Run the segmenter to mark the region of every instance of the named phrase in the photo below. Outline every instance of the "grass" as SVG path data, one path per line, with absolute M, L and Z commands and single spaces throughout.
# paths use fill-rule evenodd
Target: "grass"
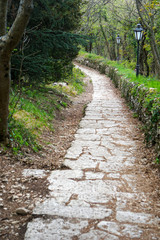
M 138 83 L 143 85 L 148 88 L 152 88 L 149 90 L 152 91 L 153 89 L 154 87 L 155 91 L 159 93 L 160 91 L 160 80 L 155 78 L 156 77 L 147 77 L 140 75 L 139 75 L 138 79 L 136 76 L 136 72 L 133 70 L 125 67 L 123 63 L 117 63 L 116 61 L 112 61 L 108 60 L 101 56 L 99 56 L 95 54 L 88 53 L 81 51 L 80 52 L 80 56 L 82 56 L 89 59 L 94 61 L 99 62 L 99 61 L 107 65 L 113 66 L 114 67 L 118 70 L 118 74 L 121 75 L 122 75 L 128 79 L 132 82 Z
M 12 90 L 10 96 L 10 103 L 9 108 L 10 112 L 9 117 L 9 123 L 10 145 L 14 154 L 22 154 L 28 149 L 37 152 L 41 147 L 38 142 L 38 138 L 42 135 L 44 130 L 50 131 L 54 131 L 54 127 L 52 123 L 57 111 L 67 107 L 70 102 L 70 96 L 76 96 L 84 91 L 84 86 L 83 79 L 84 75 L 81 73 L 79 69 L 73 69 L 73 75 L 64 80 L 68 84 L 65 88 L 56 86 L 56 87 L 52 84 L 46 85 L 21 87 L 21 91 L 15 87 Z
M 80 51 L 79 54 L 79 55 L 90 59 L 91 60 L 105 60 L 104 57 L 103 57 L 99 55 L 94 54 L 85 52 L 84 51 Z
M 147 77 L 140 75 L 137 77 L 136 76 L 136 72 L 133 70 L 127 68 L 121 64 L 118 64 L 118 63 L 114 61 L 110 62 L 112 61 L 107 61 L 107 62 L 109 65 L 114 67 L 117 68 L 118 71 L 120 75 L 122 75 L 129 79 L 133 82 L 139 83 L 140 84 L 144 84 L 145 87 L 149 88 L 153 88 L 157 89 L 158 92 L 160 92 L 160 80 L 159 80 L 154 77 Z
M 57 91 L 62 92 L 70 96 L 75 96 L 80 94 L 84 91 L 84 87 L 85 85 L 83 81 L 81 80 L 83 79 L 85 75 L 77 68 L 73 68 L 73 73 L 72 77 L 71 77 L 67 79 L 65 79 L 65 84 L 67 85 L 63 86 L 60 82 L 60 84 L 54 85 L 52 84 L 48 86 L 52 88 L 52 89 L 59 90 Z

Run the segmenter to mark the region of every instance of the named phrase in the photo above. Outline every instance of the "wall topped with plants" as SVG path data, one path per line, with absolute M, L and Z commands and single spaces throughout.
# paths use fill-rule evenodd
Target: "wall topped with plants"
M 137 81 L 132 81 L 132 77 L 130 78 L 126 77 L 126 75 L 121 73 L 116 67 L 107 62 L 104 58 L 97 56 L 97 59 L 89 54 L 80 54 L 76 60 L 83 65 L 93 68 L 110 77 L 116 87 L 120 89 L 122 95 L 130 105 L 133 110 L 137 115 L 137 116 L 143 123 L 143 127 L 145 134 L 146 144 L 150 146 L 155 144 L 159 163 L 160 155 L 160 92 L 158 88 L 153 88 L 149 87 L 145 84 L 140 83 Z M 136 74 L 133 72 L 134 76 Z M 158 84 L 160 85 L 160 81 Z

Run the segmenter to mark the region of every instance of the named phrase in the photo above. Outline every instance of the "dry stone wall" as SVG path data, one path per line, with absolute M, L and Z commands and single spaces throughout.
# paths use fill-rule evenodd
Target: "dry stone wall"
M 81 56 L 76 59 L 76 61 L 83 65 L 90 67 L 99 71 L 101 72 L 99 73 L 105 74 L 109 77 L 110 77 L 116 87 L 120 89 L 122 95 L 130 105 L 137 116 L 143 123 L 143 126 L 146 138 L 146 143 L 149 145 L 155 145 L 156 147 L 157 155 L 159 159 L 160 157 L 160 97 L 155 97 L 154 92 L 155 94 L 155 89 L 149 89 L 145 87 L 136 83 L 132 82 L 128 79 L 126 77 L 122 76 L 119 74 L 117 69 L 111 66 L 107 65 L 105 61 L 99 60 L 95 60 L 82 57 Z

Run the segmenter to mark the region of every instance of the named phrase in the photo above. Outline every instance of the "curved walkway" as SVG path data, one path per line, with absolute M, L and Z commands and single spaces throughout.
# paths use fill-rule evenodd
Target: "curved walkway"
M 28 225 L 25 240 L 118 240 L 133 239 L 156 240 L 160 239 L 160 235 L 158 229 L 158 219 L 154 214 L 148 192 L 142 192 L 140 186 L 147 183 L 144 176 L 135 171 L 137 167 L 136 162 L 138 147 L 136 140 L 131 135 L 135 131 L 135 127 L 130 120 L 127 109 L 124 107 L 123 100 L 117 96 L 109 79 L 95 71 L 84 67 L 79 67 L 92 79 L 94 88 L 93 99 L 87 108 L 85 117 L 81 120 L 80 125 L 72 145 L 68 150 L 64 163 L 69 169 L 52 171 L 48 179 L 49 182 L 50 198 L 39 204 L 35 207 L 33 214 L 33 220 Z

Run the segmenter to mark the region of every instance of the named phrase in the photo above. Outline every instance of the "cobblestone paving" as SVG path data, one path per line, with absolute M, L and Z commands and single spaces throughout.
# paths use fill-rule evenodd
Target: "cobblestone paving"
M 137 175 L 131 171 L 136 166 L 136 157 L 137 145 L 135 140 L 129 135 L 136 129 L 129 121 L 127 109 L 123 105 L 123 100 L 117 96 L 109 79 L 93 70 L 81 67 L 83 71 L 92 78 L 94 89 L 93 100 L 87 107 L 85 117 L 81 120 L 80 125 L 73 142 L 66 155 L 64 163 L 69 169 L 52 171 L 48 179 L 49 183 L 50 197 L 42 202 L 37 204 L 33 213 L 33 220 L 28 225 L 24 240 L 118 240 L 133 239 L 156 240 L 160 239 L 160 235 L 158 231 L 158 219 L 152 212 L 148 213 L 147 209 L 152 207 L 149 197 L 149 193 L 140 191 L 137 187 L 137 181 L 145 181 L 143 176 L 137 179 Z

